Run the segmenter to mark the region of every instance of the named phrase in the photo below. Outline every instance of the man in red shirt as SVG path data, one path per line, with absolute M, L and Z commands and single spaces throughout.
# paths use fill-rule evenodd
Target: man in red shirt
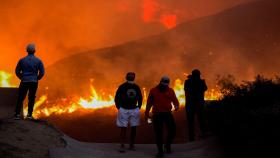
M 171 145 L 175 136 L 176 132 L 176 125 L 171 111 L 172 109 L 172 103 L 175 107 L 176 112 L 179 108 L 179 102 L 177 98 L 173 89 L 169 87 L 170 80 L 169 77 L 165 76 L 161 78 L 160 84 L 155 87 L 151 89 L 148 97 L 146 109 L 145 114 L 145 119 L 150 118 L 149 114 L 151 107 L 153 107 L 152 111 L 153 115 L 152 117 L 154 130 L 156 138 L 156 142 L 158 150 L 157 158 L 159 158 L 163 157 L 163 127 L 165 123 L 168 132 L 165 146 L 164 146 L 166 153 L 171 153 Z

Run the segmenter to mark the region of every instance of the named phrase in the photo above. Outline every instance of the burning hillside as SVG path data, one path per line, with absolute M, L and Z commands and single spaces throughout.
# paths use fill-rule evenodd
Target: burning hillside
M 57 62 L 47 69 L 48 75 L 43 83 L 44 87 L 49 87 L 49 99 L 52 100 L 58 97 L 66 97 L 78 91 L 82 97 L 88 93 L 88 79 L 94 79 L 95 88 L 113 94 L 116 87 L 123 82 L 123 76 L 129 71 L 134 71 L 136 74 L 136 81 L 142 87 L 151 88 L 157 84 L 161 76 L 166 74 L 170 76 L 173 81 L 178 78 L 183 80 L 187 77 L 183 74 L 197 68 L 201 70 L 203 76 L 210 87 L 215 89 L 215 83 L 218 75 L 224 75 L 231 74 L 237 78 L 240 83 L 243 80 L 251 80 L 258 74 L 263 74 L 266 76 L 272 76 L 276 74 L 280 71 L 278 62 L 280 47 L 280 30 L 279 32 L 280 23 L 278 19 L 280 12 L 278 8 L 280 2 L 276 0 L 265 0 L 243 5 L 241 5 L 212 16 L 206 17 L 181 24 L 165 33 L 158 35 L 112 47 L 90 51 L 71 56 Z
M 91 83 L 90 88 L 90 95 L 87 97 L 81 97 L 75 96 L 64 98 L 58 98 L 56 101 L 52 102 L 48 102 L 47 99 L 47 95 L 43 95 L 36 104 L 34 108 L 34 117 L 38 118 L 43 117 L 47 117 L 53 114 L 57 115 L 64 114 L 70 114 L 70 115 L 74 112 L 79 111 L 83 114 L 83 111 L 87 113 L 94 110 L 99 109 L 110 107 L 114 106 L 114 98 L 112 94 L 107 94 L 103 92 L 99 92 L 95 89 L 93 85 Z M 176 95 L 179 100 L 180 104 L 184 106 L 185 104 L 185 97 L 183 85 L 181 80 L 177 79 L 174 83 L 173 87 L 175 91 Z M 221 93 L 217 90 L 213 89 L 206 91 L 205 99 L 208 100 L 217 100 L 221 97 Z M 146 87 L 142 89 L 144 96 L 144 105 L 141 107 L 144 108 L 147 100 L 147 95 Z
M 99 91 L 94 88 L 93 82 L 91 79 L 91 83 L 89 86 L 89 92 L 87 96 L 83 97 L 76 95 L 69 96 L 65 98 L 57 98 L 51 101 L 48 101 L 48 91 L 44 91 L 47 93 L 39 96 L 34 106 L 34 114 L 33 114 L 36 119 L 41 117 L 46 118 L 52 115 L 70 115 L 73 113 L 78 111 L 82 113 L 88 113 L 97 109 L 101 109 L 114 106 L 114 95 Z M 185 105 L 185 100 L 184 87 L 183 82 L 179 79 L 174 81 L 173 87 L 181 105 Z M 208 100 L 216 100 L 221 98 L 221 94 L 218 90 L 212 89 L 206 92 L 205 99 Z M 7 78 L 2 78 L 2 82 L 5 83 L 4 87 L 10 87 L 12 86 L 17 87 L 14 85 L 10 84 L 10 78 L 12 75 L 6 72 L 2 71 L 0 72 L 6 76 L 10 76 Z M 143 108 L 145 108 L 145 104 L 147 100 L 147 92 L 146 88 L 143 88 L 144 102 Z M 27 108 L 25 105 L 24 112 L 26 116 L 27 113 Z M 114 90 L 115 91 L 116 87 Z
M 175 90 L 182 106 L 185 102 L 183 84 L 188 72 L 196 68 L 200 69 L 209 89 L 206 94 L 206 99 L 217 99 L 221 96 L 215 83 L 218 75 L 232 74 L 240 81 L 249 80 L 258 74 L 263 74 L 268 77 L 280 72 L 279 66 L 280 36 L 279 8 L 280 4 L 279 0 L 264 0 L 238 6 L 224 11 L 218 14 L 186 22 L 178 25 L 178 12 L 164 8 L 162 4 L 158 4 L 156 0 L 145 0 L 149 6 L 143 5 L 145 11 L 142 16 L 142 20 L 146 23 L 160 23 L 171 29 L 161 34 L 111 47 L 89 51 L 69 56 L 47 67 L 46 76 L 41 82 L 36 104 L 34 108 L 34 117 L 39 118 L 47 118 L 60 125 L 66 131 L 71 131 L 71 125 L 65 125 L 67 121 L 60 121 L 61 118 L 68 119 L 68 123 L 75 119 L 77 124 L 82 120 L 88 125 L 95 121 L 107 119 L 103 116 L 110 116 L 110 127 L 112 127 L 112 118 L 115 117 L 114 94 L 118 85 L 123 82 L 124 74 L 130 71 L 136 72 L 136 81 L 140 86 L 145 97 L 152 87 L 157 85 L 161 76 L 168 75 L 171 79 L 171 85 Z M 86 42 L 86 46 L 92 45 L 91 38 L 83 37 L 75 38 L 71 28 L 69 34 L 60 30 L 56 31 L 67 36 L 58 38 L 59 42 L 68 39 L 76 39 L 64 45 L 66 50 L 70 49 L 71 42 Z M 10 75 L 5 72 L 3 76 L 0 72 L 2 86 L 15 86 L 8 81 Z M 124 12 L 128 9 L 125 4 L 118 9 Z M 55 47 L 49 52 L 58 52 Z M 85 31 L 80 34 L 91 35 Z M 52 57 L 48 56 L 47 62 Z M 83 22 L 82 26 L 88 24 Z M 81 129 L 86 128 L 81 125 Z M 76 134 L 77 130 L 72 133 Z
M 135 41 L 114 47 L 101 49 L 80 54 L 66 58 L 56 63 L 47 69 L 47 76 L 40 85 L 41 89 L 39 92 L 39 101 L 35 108 L 35 115 L 39 116 L 48 116 L 52 114 L 71 113 L 77 110 L 84 109 L 93 109 L 104 107 L 113 106 L 113 96 L 118 85 L 123 82 L 122 75 L 129 71 L 134 70 L 136 73 L 136 82 L 141 85 L 144 94 L 147 94 L 150 88 L 157 84 L 160 77 L 166 73 L 173 78 L 173 86 L 182 105 L 184 104 L 183 85 L 182 81 L 185 77 L 184 72 L 189 72 L 194 68 L 200 68 L 203 76 L 210 88 L 207 94 L 207 98 L 218 98 L 219 94 L 216 89 L 215 84 L 216 75 L 230 73 L 236 76 L 240 80 L 247 79 L 259 73 L 263 73 L 267 76 L 272 75 L 279 71 L 276 61 L 279 55 L 278 51 L 280 48 L 278 44 L 280 35 L 278 27 L 280 24 L 277 19 L 280 14 L 278 7 L 279 2 L 275 0 L 268 1 L 261 1 L 234 8 L 213 16 L 207 17 L 180 25 L 166 33 L 141 40 Z M 270 56 L 265 56 L 265 51 L 270 51 Z M 239 21 L 242 16 L 246 21 Z M 91 82 L 89 86 L 89 79 Z

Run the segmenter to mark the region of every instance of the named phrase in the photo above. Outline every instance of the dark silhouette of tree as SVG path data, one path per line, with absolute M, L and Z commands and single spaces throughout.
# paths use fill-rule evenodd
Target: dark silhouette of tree
M 225 148 L 228 157 L 255 157 L 263 156 L 268 157 L 280 155 L 277 148 L 274 144 L 280 144 L 280 77 L 278 76 L 272 79 L 260 75 L 256 76 L 254 81 L 243 81 L 240 85 L 236 84 L 233 76 L 229 75 L 225 77 L 218 77 L 218 84 L 224 97 L 219 101 L 214 102 L 209 105 L 208 108 L 210 126 L 220 139 Z

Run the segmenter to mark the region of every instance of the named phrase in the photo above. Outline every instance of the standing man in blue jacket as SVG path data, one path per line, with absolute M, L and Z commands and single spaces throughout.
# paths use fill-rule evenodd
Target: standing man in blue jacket
M 19 120 L 20 118 L 20 113 L 22 109 L 23 105 L 23 102 L 28 92 L 28 110 L 27 119 L 33 119 L 32 115 L 35 102 L 36 94 L 38 86 L 38 81 L 43 77 L 45 72 L 43 63 L 39 58 L 35 57 L 35 46 L 34 44 L 31 44 L 27 45 L 26 50 L 28 54 L 27 56 L 19 60 L 16 67 L 15 72 L 17 76 L 21 81 L 19 87 L 18 99 L 17 100 L 14 118 L 15 120 Z

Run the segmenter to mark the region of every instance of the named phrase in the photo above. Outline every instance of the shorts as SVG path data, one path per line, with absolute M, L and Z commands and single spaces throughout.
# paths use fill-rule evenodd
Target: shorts
M 128 124 L 130 124 L 130 126 L 139 126 L 140 124 L 140 112 L 139 108 L 131 109 L 129 109 L 119 108 L 117 116 L 116 125 L 119 127 L 128 127 Z

